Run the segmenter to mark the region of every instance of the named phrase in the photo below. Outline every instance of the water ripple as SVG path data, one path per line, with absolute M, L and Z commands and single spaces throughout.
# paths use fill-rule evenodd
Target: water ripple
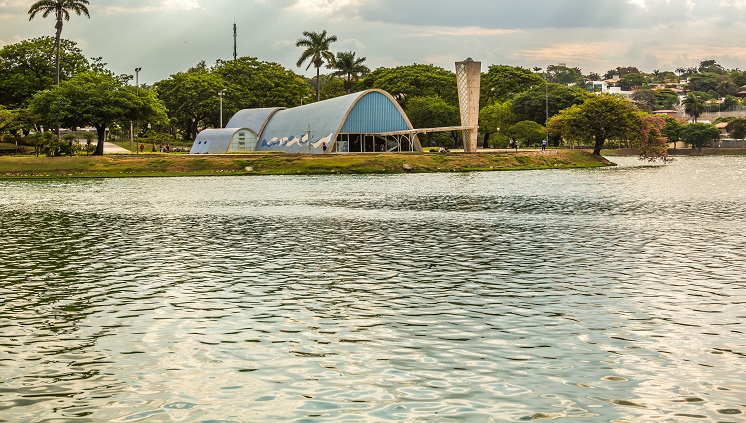
M 738 421 L 746 410 L 746 312 L 746 268 L 742 259 L 746 213 L 746 161 L 742 158 L 681 159 L 668 166 L 642 166 L 631 160 L 619 168 L 587 171 L 515 172 L 442 175 L 154 179 L 0 182 L 0 371 L 0 421 L 246 421 L 397 420 L 521 421 L 549 419 L 569 421 Z

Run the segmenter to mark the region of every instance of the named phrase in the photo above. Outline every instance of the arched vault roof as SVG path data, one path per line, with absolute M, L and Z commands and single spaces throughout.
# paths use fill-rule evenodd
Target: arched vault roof
M 408 130 L 414 129 L 401 108 L 392 96 L 384 91 L 375 89 L 343 96 L 294 108 L 279 110 L 272 114 L 260 134 L 257 150 L 280 150 L 292 153 L 302 153 L 307 152 L 318 153 L 322 152 L 322 143 L 326 143 L 329 148 L 334 143 L 340 133 L 372 134 Z
M 236 113 L 228 122 L 224 128 L 250 128 L 255 134 L 260 134 L 267 123 L 276 112 L 285 108 L 280 107 L 275 107 L 271 108 L 243 109 Z

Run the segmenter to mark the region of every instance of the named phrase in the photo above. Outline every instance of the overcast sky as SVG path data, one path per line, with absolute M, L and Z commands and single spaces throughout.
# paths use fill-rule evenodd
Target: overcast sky
M 151 84 L 204 60 L 211 65 L 218 59 L 232 59 L 234 19 L 238 27 L 238 54 L 275 62 L 308 76 L 315 72 L 294 66 L 301 51 L 293 45 L 304 31 L 326 31 L 338 37 L 338 42 L 332 44 L 332 51 L 353 51 L 366 58 L 370 69 L 418 63 L 432 64 L 453 70 L 454 62 L 469 57 L 482 62 L 483 72 L 492 63 L 530 67 L 561 63 L 602 74 L 618 66 L 637 66 L 641 71 L 664 70 L 696 66 L 701 60 L 714 59 L 727 68 L 746 68 L 746 0 L 333 0 L 90 0 L 90 19 L 73 15 L 63 28 L 63 37 L 76 41 L 87 57 L 101 57 L 115 73 L 133 74 L 136 67 L 142 67 L 140 82 Z M 0 0 L 0 46 L 39 36 L 54 35 L 54 19 L 37 17 L 29 23 L 27 12 L 34 0 Z

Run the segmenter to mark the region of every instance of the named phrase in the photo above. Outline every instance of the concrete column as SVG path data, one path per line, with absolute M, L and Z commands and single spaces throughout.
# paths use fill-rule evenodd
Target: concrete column
M 456 71 L 460 110 L 461 120 L 461 126 L 468 126 L 474 129 L 463 130 L 464 148 L 465 152 L 476 152 L 477 146 L 479 108 L 481 77 L 481 62 L 476 62 L 469 58 L 461 62 L 456 62 Z

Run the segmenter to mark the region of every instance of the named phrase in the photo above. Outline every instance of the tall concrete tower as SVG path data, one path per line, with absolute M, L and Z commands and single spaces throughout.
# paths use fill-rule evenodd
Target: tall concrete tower
M 479 108 L 481 77 L 481 62 L 476 62 L 469 58 L 464 61 L 456 62 L 456 71 L 460 110 L 461 120 L 461 126 L 473 127 L 473 129 L 463 130 L 464 152 L 476 152 L 477 146 Z

